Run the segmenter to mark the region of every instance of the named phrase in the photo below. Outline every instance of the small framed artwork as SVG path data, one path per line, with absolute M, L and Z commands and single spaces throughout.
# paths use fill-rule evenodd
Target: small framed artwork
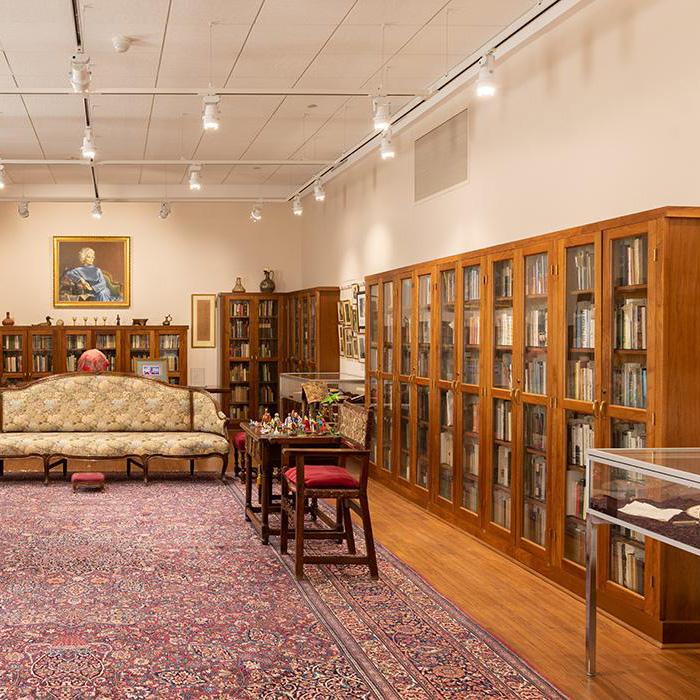
M 136 375 L 142 377 L 159 381 L 168 382 L 168 373 L 167 360 L 152 360 L 136 360 Z
M 352 326 L 352 304 L 351 300 L 343 300 L 343 321 L 344 325 L 348 326 Z
M 364 329 L 366 324 L 366 294 L 363 290 L 357 293 L 357 306 L 358 326 L 360 329 Z
M 53 241 L 53 307 L 130 307 L 130 237 L 93 236 L 54 236 Z
M 345 348 L 344 329 L 341 321 L 341 324 L 337 326 L 338 333 L 339 353 L 341 357 L 345 357 Z
M 351 327 L 346 326 L 344 329 L 344 336 L 345 356 L 348 358 L 353 358 L 353 335 Z
M 353 357 L 358 360 L 360 359 L 359 339 L 359 335 L 357 334 L 353 334 Z
M 216 346 L 216 294 L 192 294 L 191 297 L 191 348 L 212 348 Z
M 343 302 L 338 300 L 337 304 L 337 308 L 338 324 L 342 325 L 344 322 L 344 317 Z
M 362 333 L 357 335 L 358 343 L 358 355 L 357 359 L 361 361 L 365 361 L 365 335 L 366 334 Z
M 358 309 L 357 305 L 352 305 L 352 326 L 354 333 L 359 333 L 359 318 Z

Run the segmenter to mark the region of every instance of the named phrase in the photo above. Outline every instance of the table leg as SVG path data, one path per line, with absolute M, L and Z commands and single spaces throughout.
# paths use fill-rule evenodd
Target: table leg
M 269 544 L 269 512 L 272 495 L 272 469 L 270 460 L 266 459 L 259 467 L 261 478 L 260 498 L 261 512 L 261 535 L 263 544 Z
M 243 452 L 243 456 L 245 480 L 245 504 L 246 508 L 252 508 L 252 460 L 247 452 Z M 245 518 L 248 522 L 251 518 L 246 514 Z
M 594 519 L 589 515 L 586 520 L 586 670 L 588 676 L 594 676 L 596 672 L 596 628 L 597 624 L 596 609 L 596 602 L 597 589 L 596 585 L 597 573 L 597 534 L 598 526 Z

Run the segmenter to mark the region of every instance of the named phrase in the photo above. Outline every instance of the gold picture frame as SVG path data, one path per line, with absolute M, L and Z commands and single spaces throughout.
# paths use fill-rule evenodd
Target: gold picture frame
M 53 236 L 53 306 L 57 308 L 129 307 L 131 299 L 131 270 L 130 237 L 102 236 Z
M 211 348 L 216 347 L 216 294 L 191 294 L 191 348 Z

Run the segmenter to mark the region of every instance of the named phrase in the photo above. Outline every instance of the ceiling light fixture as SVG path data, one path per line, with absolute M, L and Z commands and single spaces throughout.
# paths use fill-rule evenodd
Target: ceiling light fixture
M 380 150 L 380 155 L 383 160 L 387 160 L 395 158 L 395 151 L 392 143 L 390 130 L 386 130 L 382 135 L 381 139 Z
M 90 126 L 86 126 L 84 132 L 81 150 L 82 157 L 86 159 L 94 159 L 96 155 L 96 148 L 92 133 L 92 130 Z
M 132 40 L 131 38 L 122 34 L 119 34 L 112 37 L 112 43 L 114 51 L 118 53 L 124 53 L 129 50 Z
M 385 97 L 377 96 L 373 98 L 373 125 L 375 130 L 380 131 L 384 131 L 390 127 L 390 103 Z
M 4 165 L 0 164 L 0 190 L 4 189 L 5 188 L 7 183 L 5 170 Z
M 72 56 L 71 61 L 71 69 L 69 77 L 72 87 L 75 92 L 85 92 L 89 87 L 91 79 L 90 65 L 90 60 L 89 56 L 83 53 L 77 53 Z
M 480 67 L 476 84 L 476 95 L 481 98 L 493 97 L 497 91 L 497 84 L 495 80 L 495 57 L 493 52 L 489 52 L 480 60 Z
M 323 202 L 326 196 L 324 187 L 319 177 L 315 182 L 313 189 L 314 197 L 317 202 Z
M 102 210 L 100 200 L 96 199 L 94 202 L 91 210 L 91 214 L 93 218 L 98 219 L 102 218 L 103 213 Z
M 219 107 L 220 97 L 217 95 L 209 95 L 204 97 L 203 102 L 202 122 L 204 130 L 209 131 L 214 130 L 218 130 L 220 125 L 219 120 Z
M 256 205 L 251 211 L 250 218 L 253 222 L 257 222 L 261 221 L 263 215 L 262 211 L 262 207 L 260 205 Z
M 201 166 L 197 165 L 191 165 L 189 169 L 189 189 L 193 191 L 197 191 L 201 190 L 201 184 L 199 176 L 201 170 Z
M 170 202 L 164 201 L 161 204 L 159 214 L 159 218 L 164 220 L 168 217 L 171 212 L 171 207 Z
M 29 218 L 29 201 L 25 200 L 21 200 L 18 204 L 18 215 L 22 218 Z
M 302 216 L 303 212 L 303 206 L 299 194 L 296 194 L 293 199 L 292 206 L 292 211 L 295 216 Z

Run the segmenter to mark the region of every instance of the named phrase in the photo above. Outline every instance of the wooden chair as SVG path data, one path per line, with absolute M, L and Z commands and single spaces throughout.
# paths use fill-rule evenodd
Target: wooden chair
M 366 446 L 368 441 L 369 411 L 364 407 L 347 403 L 340 406 L 338 416 L 339 447 L 323 448 L 289 448 L 282 451 L 281 527 L 280 542 L 281 553 L 287 554 L 289 537 L 295 538 L 295 574 L 297 579 L 303 579 L 304 564 L 358 564 L 368 566 L 371 578 L 379 578 L 367 494 L 367 486 L 369 467 L 369 452 Z M 311 539 L 335 540 L 338 544 L 347 543 L 347 554 L 309 555 L 304 552 L 305 541 Z M 360 515 L 364 530 L 366 554 L 357 556 L 352 523 L 351 509 Z M 321 509 L 314 513 L 317 499 L 335 499 L 335 519 L 334 523 Z M 304 517 L 309 511 L 330 527 L 305 528 Z M 345 467 L 348 458 L 358 458 L 361 468 L 358 480 Z M 290 532 L 289 523 L 290 515 L 294 517 L 294 530 Z M 306 464 L 307 458 L 314 460 L 315 464 Z M 310 501 L 314 504 L 311 508 L 306 504 Z

